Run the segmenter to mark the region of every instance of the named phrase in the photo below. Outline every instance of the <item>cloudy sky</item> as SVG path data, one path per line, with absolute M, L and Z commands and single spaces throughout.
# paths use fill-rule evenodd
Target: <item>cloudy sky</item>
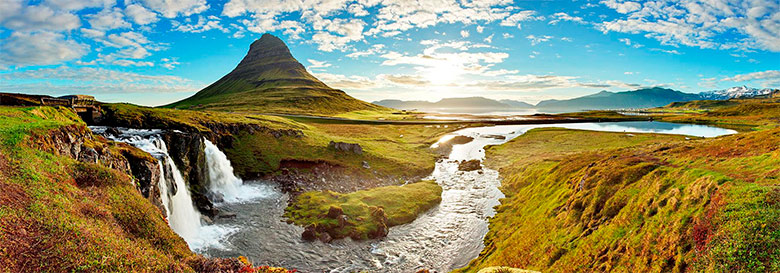
M 445 97 L 483 96 L 498 99 L 516 99 L 534 103 L 543 99 L 576 97 L 604 90 L 621 91 L 650 86 L 663 86 L 691 93 L 735 86 L 780 87 L 780 5 L 778 0 L 601 1 L 449 0 L 354 0 L 32 0 L 1 0 L 0 5 L 0 91 L 57 95 L 74 93 L 91 94 L 104 101 L 124 101 L 148 105 L 157 105 L 187 97 L 233 69 L 248 49 L 250 43 L 267 31 L 285 40 L 296 58 L 321 80 L 360 99 L 371 101 L 382 99 L 435 100 Z

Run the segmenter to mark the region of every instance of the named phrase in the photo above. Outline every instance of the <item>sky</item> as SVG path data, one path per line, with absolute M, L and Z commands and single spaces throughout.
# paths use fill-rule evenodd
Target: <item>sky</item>
M 160 105 L 188 97 L 232 70 L 246 53 L 252 41 L 269 32 L 284 40 L 297 60 L 324 83 L 365 101 L 392 99 L 435 101 L 447 97 L 481 96 L 496 99 L 514 99 L 533 103 L 548 99 L 567 99 L 606 90 L 620 91 L 659 86 L 691 93 L 744 85 L 759 88 L 780 88 L 780 0 L 598 1 L 424 0 L 416 1 L 392 0 L 218 0 L 1 0 L 0 5 L 0 92 L 58 95 L 89 94 L 102 101 Z

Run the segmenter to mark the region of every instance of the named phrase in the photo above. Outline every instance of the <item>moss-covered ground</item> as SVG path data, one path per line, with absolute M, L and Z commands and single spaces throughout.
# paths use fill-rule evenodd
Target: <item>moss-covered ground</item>
M 502 146 L 490 148 L 487 152 L 487 165 L 499 168 L 503 178 L 501 190 L 507 195 L 497 208 L 497 215 L 490 220 L 490 230 L 485 239 L 486 247 L 479 257 L 458 272 L 474 272 L 489 266 L 505 266 L 549 272 L 780 272 L 780 167 L 780 128 L 707 139 L 685 140 L 681 137 L 638 134 L 628 138 L 624 133 L 591 132 L 557 129 L 535 129 Z
M 420 214 L 439 204 L 441 200 L 442 188 L 433 181 L 422 181 L 401 186 L 391 186 L 381 187 L 344 194 L 328 191 L 315 191 L 303 193 L 295 199 L 291 205 L 286 208 L 285 215 L 291 222 L 304 227 L 312 226 L 329 234 L 334 238 L 341 238 L 350 237 L 354 239 L 368 239 L 380 229 L 385 230 L 389 227 L 412 222 Z M 347 224 L 342 226 L 337 218 L 327 216 L 331 210 L 342 211 L 347 217 Z

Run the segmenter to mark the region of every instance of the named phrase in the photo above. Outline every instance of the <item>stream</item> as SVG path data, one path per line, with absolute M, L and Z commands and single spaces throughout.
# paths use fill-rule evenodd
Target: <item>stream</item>
M 494 207 L 504 195 L 499 191 L 500 179 L 497 171 L 485 168 L 481 171 L 463 172 L 458 170 L 458 160 L 485 159 L 484 146 L 503 144 L 533 128 L 550 127 L 632 133 L 659 133 L 709 137 L 736 133 L 736 131 L 701 125 L 691 125 L 644 121 L 635 122 L 551 124 L 545 125 L 513 125 L 467 128 L 454 132 L 443 137 L 440 142 L 457 135 L 472 136 L 474 140 L 466 144 L 454 146 L 449 157 L 436 163 L 435 169 L 428 179 L 435 179 L 443 189 L 441 204 L 420 216 L 412 223 L 390 228 L 388 236 L 379 240 L 356 241 L 346 238 L 327 244 L 318 241 L 308 242 L 301 239 L 302 227 L 285 223 L 282 216 L 289 197 L 274 185 L 263 181 L 250 181 L 246 183 L 262 189 L 263 196 L 244 202 L 222 203 L 219 208 L 239 213 L 234 219 L 219 219 L 214 223 L 236 229 L 216 247 L 209 247 L 200 252 L 210 256 L 223 257 L 247 256 L 255 264 L 278 266 L 297 269 L 301 272 L 412 272 L 424 268 L 446 273 L 463 266 L 476 257 L 483 248 L 483 239 L 488 230 L 488 219 L 495 214 Z

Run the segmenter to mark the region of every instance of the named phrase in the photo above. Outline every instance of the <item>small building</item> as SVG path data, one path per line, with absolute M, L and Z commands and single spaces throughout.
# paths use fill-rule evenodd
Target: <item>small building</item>
M 90 105 L 94 105 L 95 103 L 95 99 L 93 96 L 87 95 L 65 95 L 67 96 L 62 96 L 58 98 L 60 99 L 64 99 L 69 101 L 71 106 Z

